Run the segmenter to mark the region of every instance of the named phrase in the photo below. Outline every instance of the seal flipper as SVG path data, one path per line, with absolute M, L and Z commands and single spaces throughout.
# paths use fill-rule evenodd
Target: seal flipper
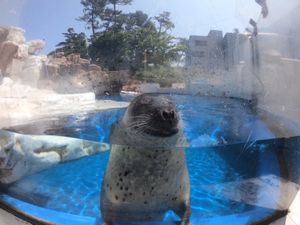
M 190 204 L 182 203 L 184 204 L 181 204 L 178 208 L 174 210 L 175 212 L 181 219 L 180 225 L 191 225 L 190 222 L 190 217 L 191 213 Z

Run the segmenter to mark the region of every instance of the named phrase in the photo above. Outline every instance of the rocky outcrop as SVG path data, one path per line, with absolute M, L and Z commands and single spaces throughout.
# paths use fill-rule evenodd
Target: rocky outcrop
M 22 38 L 23 36 L 24 30 L 14 27 L 8 28 L 4 27 L 0 27 L 0 57 L 1 55 L 0 62 L 0 69 L 2 74 L 5 74 L 7 67 L 11 64 L 12 60 L 17 54 L 19 50 L 19 45 L 23 45 L 26 41 Z
M 94 92 L 96 96 L 103 95 L 114 95 L 119 94 L 122 88 L 125 78 L 121 73 L 117 76 L 112 75 L 102 69 L 99 65 L 91 64 L 89 60 L 80 58 L 80 54 L 72 54 L 65 56 L 63 52 L 60 52 L 53 55 L 49 56 L 46 62 L 43 66 L 43 75 L 39 82 L 39 88 L 51 88 L 55 91 L 59 93 L 71 93 Z
M 141 86 L 143 83 L 143 82 L 139 80 L 129 79 L 128 79 L 127 83 L 124 85 L 122 90 L 128 92 L 135 92 L 137 93 L 141 91 Z
M 89 62 L 89 60 L 81 58 L 79 54 L 71 54 L 66 56 L 63 52 L 56 53 L 48 57 L 44 55 L 39 55 L 40 50 L 44 49 L 45 43 L 43 40 L 34 40 L 26 42 L 24 35 L 25 31 L 23 29 L 15 27 L 0 27 L 0 85 L 4 76 L 9 77 L 15 82 L 18 82 L 36 88 L 50 89 L 61 94 L 68 94 L 88 92 L 94 92 L 96 96 L 103 95 L 114 95 L 119 94 L 122 88 L 125 78 L 122 73 L 117 72 L 118 75 L 113 74 L 111 75 L 100 67 Z
M 41 55 L 37 55 L 38 51 L 42 49 L 45 45 L 45 42 L 42 40 L 34 40 L 27 43 L 24 36 L 25 31 L 23 29 L 16 27 L 0 27 L 0 73 L 4 76 L 9 76 L 14 80 L 31 86 L 36 88 L 37 83 L 40 78 L 42 70 L 42 64 L 45 62 L 46 56 Z
M 59 163 L 77 159 L 86 156 L 92 155 L 100 152 L 109 150 L 109 145 L 107 144 L 71 138 L 55 136 L 45 136 L 23 135 L 2 130 L 0 130 L 0 183 L 7 184 L 17 181 L 23 177 L 51 167 Z

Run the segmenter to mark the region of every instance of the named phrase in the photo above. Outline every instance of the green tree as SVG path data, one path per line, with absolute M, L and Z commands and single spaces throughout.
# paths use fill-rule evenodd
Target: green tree
M 106 5 L 107 5 L 107 0 L 81 0 L 81 4 L 83 5 L 83 16 L 79 17 L 78 20 L 86 23 L 86 28 L 92 30 L 92 31 L 93 36 L 100 27 L 100 15 L 102 15 L 104 13 Z
M 135 12 L 126 14 L 122 13 L 118 16 L 114 29 L 108 28 L 101 32 L 99 32 L 93 36 L 89 50 L 90 56 L 94 62 L 110 69 L 129 69 L 134 73 L 137 71 L 147 67 L 147 65 L 151 64 L 155 66 L 166 66 L 181 58 L 180 54 L 184 51 L 184 47 L 172 36 L 168 32 L 175 26 L 170 20 L 170 13 L 165 12 L 154 18 L 151 18 L 140 10 Z
M 87 24 L 87 28 L 92 30 L 92 34 L 95 35 L 96 31 L 102 28 L 105 30 L 112 29 L 115 31 L 117 30 L 120 20 L 118 17 L 122 15 L 122 11 L 117 9 L 117 6 L 122 5 L 126 5 L 130 4 L 133 0 L 81 0 L 81 4 L 83 5 L 83 16 L 79 17 L 79 20 L 84 22 Z
M 94 62 L 110 69 L 130 69 L 135 70 L 143 65 L 144 50 L 152 48 L 152 44 L 148 42 L 156 31 L 155 25 L 146 14 L 140 11 L 134 13 L 122 14 L 117 18 L 117 29 L 107 29 L 94 35 L 91 40 L 91 44 L 89 47 L 89 52 L 91 57 Z
M 111 70 L 126 69 L 131 69 L 134 73 L 143 68 L 147 68 L 147 65 L 151 64 L 155 66 L 169 65 L 174 61 L 180 58 L 180 54 L 183 50 L 182 45 L 179 45 L 175 38 L 168 33 L 175 27 L 170 18 L 170 12 L 164 12 L 152 18 L 140 10 L 132 13 L 123 13 L 118 6 L 131 4 L 132 0 L 81 0 L 81 3 L 84 7 L 84 14 L 80 19 L 86 22 L 88 28 L 92 29 L 91 43 L 89 47 L 89 53 L 93 61 L 98 64 Z
M 65 37 L 65 41 L 61 42 L 55 46 L 58 47 L 55 52 L 60 51 L 62 51 L 67 55 L 74 53 L 79 53 L 82 59 L 83 58 L 89 58 L 87 51 L 87 46 L 86 37 L 84 33 L 76 33 L 74 29 L 75 28 L 68 28 L 67 33 L 63 33 L 64 37 Z
M 174 28 L 175 26 L 173 22 L 171 21 L 170 16 L 170 12 L 166 12 L 166 11 L 162 13 L 155 17 L 156 22 L 157 20 L 158 26 L 158 32 L 159 34 L 163 32 L 167 32 Z
M 116 33 L 112 31 L 107 31 L 105 32 L 98 33 L 91 39 L 91 43 L 89 47 L 89 53 L 94 63 L 101 65 L 101 66 L 110 70 L 116 70 L 127 69 L 128 62 L 128 58 L 126 52 L 127 48 L 127 34 L 123 32 L 118 32 Z
M 131 4 L 132 0 L 108 0 L 109 3 L 113 6 L 112 13 L 113 20 L 114 22 L 114 26 L 116 25 L 117 21 L 117 16 L 121 14 L 122 11 L 118 11 L 117 9 L 117 5 L 126 5 Z

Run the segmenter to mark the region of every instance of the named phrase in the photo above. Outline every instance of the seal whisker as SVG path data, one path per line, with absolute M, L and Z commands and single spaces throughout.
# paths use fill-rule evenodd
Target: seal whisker
M 135 128 L 136 129 L 140 127 L 149 124 L 146 122 L 141 122 L 139 123 L 134 123 L 129 125 L 129 128 Z
M 150 119 L 146 120 L 138 120 L 133 122 L 129 124 L 129 127 L 132 128 L 136 126 L 145 125 L 149 123 Z
M 148 114 L 144 114 L 142 115 L 137 116 L 133 116 L 130 118 L 134 120 L 137 119 L 148 119 L 152 117 Z

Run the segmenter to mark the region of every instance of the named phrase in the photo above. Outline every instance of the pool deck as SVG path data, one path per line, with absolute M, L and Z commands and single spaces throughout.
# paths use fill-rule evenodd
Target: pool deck
M 129 103 L 109 100 L 95 100 L 95 96 L 91 93 L 67 95 L 50 95 L 46 99 L 34 101 L 28 101 L 28 99 L 12 99 L 0 98 L 0 129 L 7 126 L 12 126 L 19 125 L 27 123 L 34 121 L 41 120 L 45 118 L 50 118 L 54 119 L 66 115 L 94 112 L 103 110 L 119 108 L 126 108 Z

